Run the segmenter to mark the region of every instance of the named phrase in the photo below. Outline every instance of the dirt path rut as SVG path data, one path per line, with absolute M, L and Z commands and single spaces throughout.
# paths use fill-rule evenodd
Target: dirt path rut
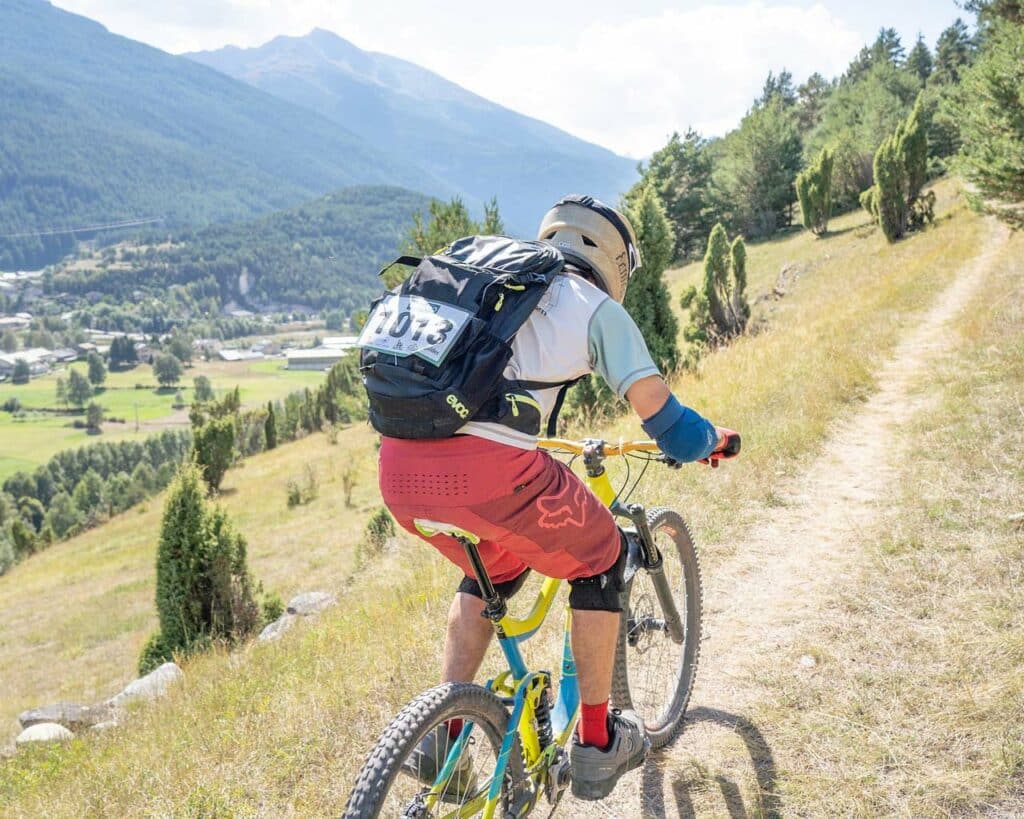
M 820 456 L 798 480 L 778 488 L 785 506 L 767 510 L 762 521 L 743 537 L 734 557 L 705 574 L 705 640 L 686 730 L 673 746 L 649 760 L 643 770 L 627 775 L 610 798 L 594 804 L 566 799 L 556 814 L 561 817 L 643 817 L 772 815 L 782 808 L 773 797 L 775 773 L 769 741 L 743 715 L 758 694 L 750 680 L 759 668 L 796 661 L 793 654 L 800 627 L 818 619 L 857 557 L 862 540 L 858 533 L 871 528 L 894 480 L 900 445 L 899 427 L 929 399 L 912 388 L 915 380 L 956 343 L 946 324 L 962 310 L 976 291 L 1007 236 L 1005 228 L 993 222 L 983 244 L 984 251 L 967 264 L 919 322 L 907 331 L 891 358 L 878 371 L 876 392 L 855 415 L 836 427 Z M 744 803 L 743 791 L 761 790 L 760 805 Z

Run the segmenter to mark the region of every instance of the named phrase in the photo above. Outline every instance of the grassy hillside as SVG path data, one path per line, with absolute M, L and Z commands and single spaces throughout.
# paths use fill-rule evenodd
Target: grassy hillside
M 168 426 L 188 426 L 188 411 L 173 409 L 176 390 L 158 390 L 150 366 L 142 364 L 132 370 L 108 373 L 104 390 L 93 399 L 102 406 L 108 419 L 117 418 L 117 422 L 106 422 L 102 437 L 93 437 L 84 429 L 75 429 L 73 422 L 81 417 L 31 411 L 36 409 L 56 406 L 55 394 L 57 377 L 68 378 L 64 369 L 33 379 L 27 385 L 0 384 L 0 404 L 15 397 L 26 410 L 24 417 L 0 412 L 0 482 L 20 470 L 30 471 L 60 451 L 97 442 L 142 438 Z M 186 401 L 191 403 L 194 377 L 206 375 L 217 393 L 238 387 L 245 407 L 264 406 L 267 401 L 281 399 L 293 391 L 318 385 L 324 378 L 323 372 L 284 369 L 281 359 L 245 362 L 198 362 L 184 373 L 181 391 Z M 86 374 L 87 364 L 80 362 L 71 366 Z M 145 385 L 144 389 L 136 389 L 135 384 Z
M 362 757 L 388 719 L 412 694 L 435 681 L 444 612 L 456 574 L 424 548 L 409 542 L 362 569 L 348 587 L 361 521 L 377 498 L 372 476 L 372 437 L 364 427 L 344 434 L 335 449 L 317 437 L 253 458 L 228 476 L 225 502 L 252 545 L 250 555 L 256 575 L 285 594 L 300 588 L 347 589 L 343 605 L 273 646 L 254 646 L 232 656 L 207 655 L 186 665 L 187 682 L 160 705 L 141 711 L 123 728 L 56 748 L 34 749 L 0 764 L 0 804 L 8 815 L 325 815 L 338 812 Z M 801 235 L 750 248 L 751 291 L 756 294 L 773 285 L 781 260 L 806 267 L 789 296 L 754 308 L 767 322 L 759 331 L 707 359 L 701 372 L 680 375 L 673 386 L 684 400 L 745 434 L 745 456 L 716 472 L 698 467 L 647 477 L 642 500 L 676 506 L 694 523 L 708 575 L 728 558 L 744 525 L 781 501 L 771 488 L 778 476 L 796 473 L 818 451 L 826 431 L 873 389 L 873 366 L 892 350 L 899 334 L 977 251 L 983 234 L 981 222 L 956 202 L 951 184 L 940 188 L 941 217 L 933 228 L 891 248 L 854 213 L 837 221 L 835 235 L 817 241 Z M 0 579 L 0 665 L 5 671 L 0 713 L 9 720 L 20 708 L 53 698 L 105 696 L 130 676 L 136 654 L 152 624 L 152 562 L 158 511 L 154 506 L 53 548 Z M 319 500 L 291 513 L 284 508 L 284 482 L 310 459 L 323 474 Z M 820 795 L 832 788 L 827 769 L 803 786 L 799 765 L 782 771 L 780 787 L 803 795 L 797 802 L 806 814 L 826 811 Z M 353 453 L 364 453 L 356 513 L 343 510 L 332 478 Z M 1021 381 L 1019 366 L 950 373 L 950 391 L 961 377 Z M 798 713 L 765 715 L 803 747 L 802 718 Z M 994 330 L 980 320 L 971 339 L 971 355 L 988 356 Z M 1024 330 L 1018 314 L 1000 326 L 1011 349 L 1024 349 Z M 628 418 L 601 431 L 608 437 L 639 436 L 639 424 Z M 990 724 L 984 715 L 958 729 L 983 742 Z M 1004 498 L 1024 489 L 1024 475 L 1017 470 L 1006 478 Z M 957 678 L 936 677 L 928 684 L 959 692 Z M 1008 420 L 1013 390 L 999 390 Z M 673 275 L 677 287 L 696 273 L 687 268 Z M 956 417 L 982 428 L 969 414 Z
M 409 163 L 388 156 L 337 123 L 188 60 L 112 34 L 97 23 L 59 9 L 42 0 L 5 0 L 0 6 L 0 110 L 4 111 L 0 149 L 4 170 L 0 201 L 0 235 L 87 226 L 127 219 L 158 217 L 167 225 L 226 221 L 285 207 L 333 189 L 360 183 L 396 184 L 444 195 L 449 189 Z M 35 268 L 56 260 L 74 244 L 71 235 L 11 237 L 0 240 L 0 269 Z

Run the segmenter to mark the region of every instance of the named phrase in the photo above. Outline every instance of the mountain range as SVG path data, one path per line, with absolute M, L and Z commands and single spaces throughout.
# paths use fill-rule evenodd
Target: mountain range
M 477 209 L 492 196 L 497 198 L 507 224 L 517 230 L 531 230 L 549 205 L 568 192 L 585 191 L 613 203 L 636 179 L 636 163 L 539 121 L 495 104 L 416 64 L 385 54 L 364 51 L 328 30 L 316 29 L 304 37 L 278 37 L 257 48 L 244 49 L 233 47 L 184 55 L 282 99 L 323 114 L 389 154 L 415 163 L 432 177 L 443 181 Z
M 92 20 L 56 8 L 43 0 L 1 0 L 0 21 L 0 269 L 39 267 L 72 250 L 76 238 L 95 234 L 96 230 L 58 231 L 151 217 L 170 229 L 238 220 L 288 207 L 345 186 L 363 184 L 399 186 L 441 198 L 461 194 L 472 207 L 496 195 L 509 228 L 528 231 L 554 197 L 575 189 L 614 199 L 632 181 L 633 162 L 479 98 L 436 75 L 402 60 L 364 52 L 327 32 L 315 31 L 305 38 L 278 38 L 259 49 L 230 49 L 186 59 L 114 34 Z

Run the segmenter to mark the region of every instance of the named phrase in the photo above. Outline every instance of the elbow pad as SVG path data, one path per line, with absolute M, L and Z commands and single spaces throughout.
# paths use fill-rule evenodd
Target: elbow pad
M 670 396 L 663 407 L 653 416 L 642 422 L 642 427 L 646 434 L 655 440 L 661 450 L 669 457 L 680 462 L 696 461 L 708 457 L 715 448 L 718 438 L 717 432 L 712 424 L 693 410 L 682 405 L 674 396 Z

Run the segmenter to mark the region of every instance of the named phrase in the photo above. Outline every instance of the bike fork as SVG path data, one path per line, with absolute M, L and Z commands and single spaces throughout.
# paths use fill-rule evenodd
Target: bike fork
M 663 559 L 654 542 L 647 520 L 646 511 L 642 505 L 632 504 L 627 507 L 627 511 L 637 531 L 640 541 L 642 563 L 652 580 L 665 622 L 666 631 L 675 644 L 682 644 L 685 637 L 685 631 L 675 600 L 664 573 Z

